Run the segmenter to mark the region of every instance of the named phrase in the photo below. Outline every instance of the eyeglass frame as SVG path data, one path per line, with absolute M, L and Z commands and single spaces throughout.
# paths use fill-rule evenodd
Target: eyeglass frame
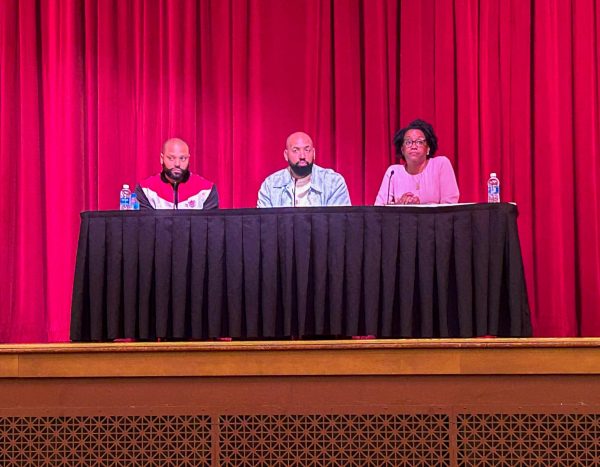
M 407 148 L 409 148 L 413 146 L 413 145 L 419 148 L 426 146 L 428 143 L 426 139 L 421 139 L 413 140 L 405 139 L 402 141 L 402 145 Z

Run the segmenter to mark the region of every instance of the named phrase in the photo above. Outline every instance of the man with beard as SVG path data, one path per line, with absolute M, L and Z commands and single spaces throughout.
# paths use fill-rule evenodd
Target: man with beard
M 326 169 L 314 164 L 315 156 L 315 150 L 311 137 L 304 132 L 296 132 L 287 137 L 284 157 L 288 164 L 286 168 L 280 170 L 267 177 L 261 186 L 258 196 L 257 207 L 282 207 L 331 206 L 347 206 L 351 205 L 349 194 L 344 178 L 339 174 L 330 169 Z
M 202 177 L 189 171 L 189 161 L 190 157 L 188 145 L 182 140 L 178 138 L 171 138 L 164 143 L 160 158 L 162 169 L 160 173 L 149 177 L 138 184 L 135 189 L 141 209 L 209 209 L 218 208 L 218 193 L 215 185 Z

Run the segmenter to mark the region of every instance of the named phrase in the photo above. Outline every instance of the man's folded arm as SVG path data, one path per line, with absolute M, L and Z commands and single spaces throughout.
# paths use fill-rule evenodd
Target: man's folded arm
M 140 185 L 141 184 L 137 184 L 135 190 L 140 207 L 141 211 L 143 208 L 144 210 L 149 209 L 154 209 L 154 208 L 150 203 L 143 190 Z
M 203 208 L 204 210 L 209 209 L 217 209 L 219 206 L 219 202 L 218 193 L 216 185 L 213 185 L 213 186 L 205 202 L 204 203 Z
M 268 208 L 272 207 L 272 202 L 266 180 L 265 180 L 261 186 L 258 195 L 257 208 Z
M 327 206 L 351 206 L 351 202 L 348 189 L 344 179 L 340 174 L 336 174 L 336 179 L 335 185 L 331 194 L 327 202 Z

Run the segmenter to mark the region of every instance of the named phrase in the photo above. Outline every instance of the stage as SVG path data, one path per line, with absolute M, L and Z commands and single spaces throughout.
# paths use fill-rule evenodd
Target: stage
M 0 345 L 0 462 L 4 465 L 21 465 L 30 459 L 34 464 L 203 465 L 477 465 L 592 464 L 600 462 L 600 339 L 489 339 L 191 342 L 16 345 Z

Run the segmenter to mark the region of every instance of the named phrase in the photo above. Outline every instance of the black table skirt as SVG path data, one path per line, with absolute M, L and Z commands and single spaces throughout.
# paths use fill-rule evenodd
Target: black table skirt
M 75 341 L 100 341 L 118 338 L 154 339 L 255 338 L 272 338 L 369 335 L 380 337 L 421 337 L 530 336 L 531 326 L 514 205 L 503 203 L 426 207 L 373 207 L 252 209 L 203 211 L 82 212 L 72 305 L 71 339 Z

